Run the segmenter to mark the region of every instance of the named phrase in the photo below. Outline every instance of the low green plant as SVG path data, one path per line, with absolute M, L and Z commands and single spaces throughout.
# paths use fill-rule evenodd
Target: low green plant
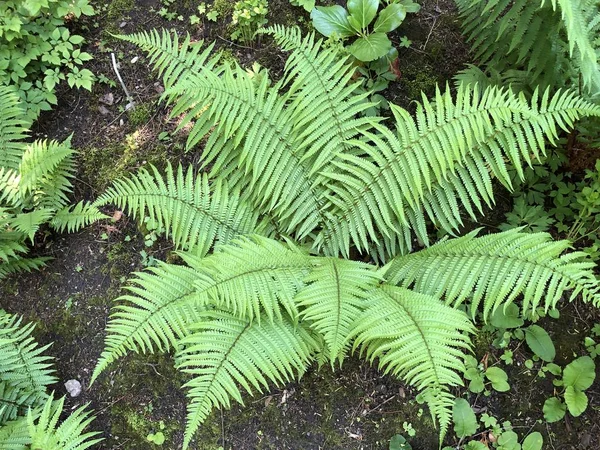
M 312 22 L 316 30 L 327 37 L 337 37 L 344 40 L 354 38 L 353 42 L 345 48 L 360 62 L 370 62 L 386 56 L 392 49 L 392 43 L 386 34 L 400 27 L 405 18 L 407 13 L 417 13 L 421 7 L 411 0 L 389 0 L 387 6 L 378 13 L 381 4 L 381 0 L 348 0 L 346 9 L 339 5 L 324 7 L 316 7 L 311 13 Z M 374 20 L 374 25 L 370 27 Z
M 51 358 L 43 354 L 49 346 L 39 347 L 32 336 L 34 324 L 23 324 L 21 319 L 0 309 L 0 405 L 0 448 L 14 450 L 40 449 L 47 450 L 84 450 L 92 447 L 103 439 L 97 439 L 98 432 L 83 432 L 94 419 L 86 409 L 87 405 L 76 409 L 59 424 L 60 418 L 63 413 L 64 399 L 55 400 L 53 394 L 48 394 L 47 387 L 57 382 L 50 364 Z
M 90 90 L 95 77 L 90 70 L 80 67 L 91 59 L 91 55 L 81 50 L 84 38 L 70 32 L 67 24 L 84 15 L 94 15 L 94 10 L 87 0 L 7 0 L 0 3 L 0 84 L 14 86 L 27 110 L 28 115 L 32 121 L 44 110 L 50 110 L 52 105 L 56 105 L 57 99 L 54 93 L 56 85 L 65 79 L 69 86 Z
M 74 153 L 70 146 L 70 138 L 61 143 L 54 141 L 36 141 L 32 143 L 26 143 L 28 121 L 22 104 L 11 88 L 0 86 L 0 178 L 0 279 L 16 271 L 37 269 L 47 261 L 46 257 L 26 258 L 28 250 L 27 241 L 33 242 L 35 235 L 42 226 L 48 225 L 60 232 L 64 230 L 71 232 L 105 217 L 98 209 L 83 201 L 75 205 L 69 205 L 68 196 L 72 187 L 71 180 L 74 175 L 75 169 L 73 157 Z
M 290 3 L 294 6 L 298 6 L 302 7 L 308 12 L 310 12 L 315 8 L 316 0 L 290 0 Z
M 563 390 L 557 396 L 549 398 L 545 401 L 543 408 L 544 419 L 548 422 L 555 422 L 560 420 L 565 416 L 567 409 L 573 417 L 578 417 L 587 409 L 588 403 L 588 399 L 585 391 L 593 384 L 596 374 L 596 367 L 593 359 L 588 356 L 582 356 L 569 363 L 562 371 L 562 378 L 556 378 L 552 383 Z
M 474 357 L 469 355 L 465 359 L 465 366 L 466 370 L 464 375 L 465 379 L 469 381 L 468 387 L 471 392 L 476 393 L 484 393 L 484 395 L 489 396 L 492 392 L 486 387 L 489 386 L 494 390 L 500 392 L 505 392 L 510 390 L 510 386 L 508 382 L 508 377 L 505 371 L 499 367 L 493 366 L 484 369 L 482 365 Z
M 455 399 L 450 388 L 463 384 L 464 358 L 471 348 L 472 319 L 481 314 L 484 320 L 517 300 L 525 317 L 553 307 L 566 296 L 600 304 L 600 285 L 585 253 L 565 253 L 570 244 L 543 233 L 530 234 L 515 230 L 483 236 L 478 229 L 463 236 L 434 243 L 431 231 L 436 227 L 459 234 L 465 213 L 476 219 L 493 200 L 492 179 L 508 182 L 507 165 L 518 167 L 546 153 L 546 141 L 557 142 L 559 126 L 568 130 L 580 116 L 600 116 L 600 108 L 570 92 L 538 93 L 530 100 L 503 89 L 464 86 L 455 93 L 437 91 L 433 102 L 425 98 L 416 107 L 416 117 L 392 104 L 393 119 L 365 117 L 365 94 L 356 94 L 355 69 L 348 58 L 295 28 L 274 27 L 268 30 L 289 57 L 280 80 L 252 76 L 238 64 L 222 63 L 211 49 L 163 30 L 122 37 L 146 50 L 162 77 L 166 89 L 162 98 L 173 103 L 173 115 L 182 115 L 180 127 L 189 127 L 188 150 L 202 144 L 202 160 L 207 172 L 168 166 L 163 173 L 152 166 L 117 181 L 94 204 L 97 208 L 111 203 L 141 221 L 148 216 L 165 230 L 183 264 L 163 263 L 135 276 L 110 317 L 104 349 L 92 376 L 93 382 L 114 361 L 130 351 L 147 352 L 175 350 L 176 367 L 190 377 L 186 384 L 190 401 L 183 448 L 188 448 L 197 429 L 215 407 L 229 407 L 232 400 L 243 403 L 242 392 L 262 392 L 272 383 L 280 385 L 300 377 L 313 364 L 337 367 L 354 352 L 417 388 L 439 426 L 441 441 L 449 428 Z
M 232 39 L 248 43 L 252 41 L 257 30 L 267 23 L 266 16 L 268 12 L 268 0 L 240 0 L 235 3 L 232 15 L 232 23 L 235 29 L 231 34 Z

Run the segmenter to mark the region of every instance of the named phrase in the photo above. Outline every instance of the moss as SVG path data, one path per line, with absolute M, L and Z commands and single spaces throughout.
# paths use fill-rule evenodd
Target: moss
M 403 86 L 408 97 L 415 100 L 421 100 L 421 92 L 425 93 L 429 99 L 435 92 L 435 87 L 440 80 L 432 67 L 426 64 L 420 65 L 421 64 L 404 69 L 402 76 Z
M 120 20 L 129 12 L 135 7 L 135 0 L 110 0 L 107 13 L 107 20 L 112 21 L 116 20 Z
M 150 121 L 151 115 L 155 105 L 148 103 L 143 103 L 136 106 L 128 111 L 128 116 L 130 124 L 134 127 L 138 127 L 146 124 Z
M 211 11 L 217 12 L 219 16 L 219 20 L 223 20 L 229 17 L 232 13 L 234 8 L 235 2 L 228 0 L 215 0 L 212 6 Z

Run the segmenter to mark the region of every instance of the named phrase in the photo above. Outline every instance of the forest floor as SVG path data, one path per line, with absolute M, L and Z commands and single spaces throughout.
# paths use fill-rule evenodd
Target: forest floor
M 70 409 L 89 402 L 97 417 L 92 426 L 105 437 L 98 449 L 180 449 L 186 414 L 185 378 L 174 369 L 171 356 L 130 355 L 112 364 L 94 386 L 89 386 L 90 375 L 103 348 L 104 331 L 113 300 L 118 297 L 130 274 L 168 255 L 170 246 L 161 240 L 147 248 L 143 229 L 125 215 L 112 224 L 99 223 L 73 235 L 47 235 L 33 252 L 54 257 L 42 271 L 11 277 L 0 286 L 1 308 L 37 323 L 35 336 L 41 344 L 54 343 L 47 352 L 54 357 L 59 381 L 54 390 L 65 395 L 64 381 L 77 378 L 85 388 L 80 396 L 67 399 Z M 59 94 L 59 107 L 41 117 L 33 129 L 35 138 L 65 139 L 73 133 L 72 144 L 78 151 L 79 170 L 73 201 L 96 198 L 116 178 L 150 163 L 163 167 L 167 161 L 199 164 L 201 154 L 184 152 L 185 137 L 174 133 L 177 119 L 169 119 L 168 109 L 158 101 L 162 88 L 158 77 L 150 71 L 144 54 L 110 35 L 165 27 L 189 32 L 194 40 L 216 41 L 216 46 L 248 68 L 256 60 L 276 78 L 281 72 L 286 56 L 266 37 L 251 48 L 230 43 L 226 22 L 206 22 L 191 27 L 188 20 L 198 1 L 177 0 L 168 8 L 184 18 L 168 21 L 155 12 L 163 6 L 159 0 L 99 0 L 92 2 L 99 14 L 77 25 L 77 31 L 88 39 L 87 51 L 95 55 L 89 69 L 116 81 L 110 62 L 111 51 L 119 58 L 122 76 L 137 105 L 127 112 L 121 86 L 97 83 L 92 92 L 63 89 Z M 230 411 L 215 410 L 197 434 L 196 449 L 387 449 L 391 436 L 413 428 L 417 434 L 410 440 L 414 449 L 437 449 L 437 435 L 427 409 L 415 401 L 416 391 L 354 358 L 333 373 L 329 367 L 312 370 L 300 381 L 246 399 L 246 406 L 234 405 Z M 421 91 L 431 96 L 437 82 L 443 86 L 469 59 L 468 47 L 460 34 L 459 22 L 451 0 L 423 0 L 421 12 L 409 18 L 391 38 L 397 43 L 404 34 L 413 42 L 410 48 L 400 48 L 400 78 L 383 94 L 388 100 L 411 110 Z M 552 382 L 538 378 L 536 370 L 525 369 L 523 362 L 532 356 L 522 347 L 515 347 L 513 365 L 505 367 L 512 387 L 509 393 L 469 398 L 477 411 L 492 414 L 500 421 L 509 420 L 520 434 L 534 429 L 544 433 L 548 449 L 600 449 L 600 383 L 587 390 L 591 405 L 584 415 L 548 425 L 539 422 L 543 401 L 553 393 Z M 569 362 L 600 317 L 599 312 L 577 302 L 562 308 L 560 320 L 544 319 L 543 324 L 555 340 L 558 364 Z M 283 0 L 270 0 L 268 24 L 309 24 L 309 14 Z M 493 348 L 484 332 L 476 341 L 476 356 L 497 362 L 502 352 Z M 148 442 L 145 437 L 161 429 L 168 440 L 160 447 Z M 214 0 L 225 16 L 232 0 Z M 457 445 L 460 441 L 449 433 L 446 445 Z

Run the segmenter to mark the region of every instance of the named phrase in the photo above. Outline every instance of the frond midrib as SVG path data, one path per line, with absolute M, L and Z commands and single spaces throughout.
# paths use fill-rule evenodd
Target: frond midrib
M 207 210 L 203 209 L 192 203 L 187 201 L 176 195 L 171 195 L 170 191 L 161 191 L 159 192 L 143 192 L 141 193 L 137 192 L 133 194 L 116 192 L 116 195 L 109 195 L 93 203 L 94 206 L 102 206 L 119 198 L 129 199 L 132 198 L 148 197 L 155 198 L 167 198 L 187 205 L 196 212 L 205 216 L 237 235 L 243 235 L 247 232 L 244 230 L 238 229 L 215 216 L 209 213 Z
M 438 373 L 437 366 L 435 363 L 432 363 L 434 360 L 429 344 L 424 334 L 418 321 L 411 315 L 409 311 L 402 303 L 398 301 L 392 296 L 383 289 L 378 290 L 389 298 L 393 302 L 399 305 L 415 326 L 419 333 L 421 337 L 423 343 L 427 350 L 428 359 L 435 375 L 436 386 L 442 386 L 445 384 L 440 381 L 440 377 Z

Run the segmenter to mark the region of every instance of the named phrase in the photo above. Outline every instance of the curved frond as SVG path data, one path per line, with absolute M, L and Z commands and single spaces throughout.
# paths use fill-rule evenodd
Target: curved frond
M 518 229 L 476 238 L 477 231 L 460 238 L 447 240 L 410 255 L 398 257 L 390 262 L 385 273 L 386 280 L 444 300 L 454 307 L 470 299 L 471 304 L 471 315 L 475 315 L 481 304 L 485 318 L 499 306 L 513 302 L 519 295 L 523 296 L 523 314 L 542 304 L 546 310 L 555 306 L 567 290 L 571 290 L 570 301 L 580 294 L 585 301 L 591 301 L 596 305 L 600 305 L 600 286 L 592 270 L 596 265 L 582 252 L 563 253 L 570 247 L 569 241 L 553 241 L 550 235 L 545 233 L 521 233 Z
M 238 194 L 229 190 L 226 181 L 220 181 L 210 184 L 205 174 L 194 175 L 194 170 L 190 167 L 185 175 L 180 165 L 176 171 L 169 164 L 164 178 L 155 167 L 151 166 L 152 174 L 143 168 L 129 178 L 116 180 L 110 188 L 91 205 L 97 207 L 109 204 L 114 204 L 125 210 L 135 218 L 141 219 L 147 216 L 165 230 L 166 236 L 172 240 L 178 249 L 192 250 L 201 255 L 205 255 L 215 243 L 226 243 L 236 236 L 258 232 L 264 227 L 259 223 L 259 215 L 241 201 Z
M 323 335 L 332 366 L 337 358 L 341 363 L 348 349 L 351 327 L 356 319 L 370 303 L 369 292 L 379 280 L 373 266 L 363 263 L 333 258 L 315 258 L 311 272 L 304 280 L 307 285 L 296 296 L 294 300 L 301 309 L 301 318 L 307 322 L 311 328 Z
M 347 255 L 351 243 L 362 250 L 369 248 L 370 241 L 384 248 L 386 256 L 408 252 L 412 247 L 412 232 L 424 244 L 429 245 L 425 219 L 430 219 L 452 233 L 462 225 L 460 205 L 464 205 L 471 216 L 482 211 L 482 204 L 492 205 L 493 197 L 490 172 L 510 189 L 511 183 L 507 169 L 507 159 L 522 177 L 521 164 L 545 154 L 545 139 L 555 142 L 559 129 L 568 130 L 580 116 L 600 116 L 600 107 L 583 100 L 571 92 L 559 92 L 552 96 L 546 91 L 540 99 L 536 92 L 529 104 L 524 97 L 494 87 L 488 88 L 480 95 L 476 86 L 461 86 L 454 100 L 449 90 L 442 94 L 438 91 L 434 104 L 424 98 L 414 120 L 404 109 L 393 106 L 397 128 L 397 137 L 385 127 L 378 127 L 379 135 L 366 133 L 372 144 L 357 141 L 356 145 L 364 151 L 363 155 L 343 155 L 335 163 L 337 170 L 325 174 L 331 179 L 332 193 L 329 198 L 331 217 L 324 232 L 317 238 L 316 246 L 321 246 L 329 253 Z
M 130 350 L 143 353 L 154 352 L 155 348 L 161 351 L 176 347 L 178 340 L 188 334 L 188 325 L 195 320 L 198 309 L 193 301 L 195 271 L 187 267 L 161 263 L 157 267 L 151 268 L 146 272 L 136 274 L 137 278 L 130 280 L 132 285 L 125 288 L 132 293 L 124 295 L 115 300 L 121 302 L 114 307 L 106 329 L 107 333 L 104 349 L 98 361 L 91 378 L 91 384 L 111 362 L 124 355 Z
M 184 386 L 189 388 L 190 403 L 188 407 L 188 416 L 183 449 L 188 448 L 194 433 L 210 412 L 213 407 L 230 407 L 230 398 L 243 403 L 239 385 L 250 394 L 254 391 L 263 392 L 270 382 L 279 385 L 302 376 L 318 347 L 317 343 L 301 325 L 293 325 L 287 321 L 279 321 L 271 322 L 265 319 L 251 322 L 236 317 L 228 313 L 216 311 L 201 312 L 202 320 L 190 327 L 193 333 L 181 340 L 182 347 L 177 354 L 178 369 L 195 377 Z
M 398 287 L 383 284 L 378 288 L 370 292 L 370 306 L 355 322 L 352 335 L 355 339 L 354 346 L 372 362 L 377 358 L 380 369 L 404 380 L 418 389 L 429 393 L 424 397 L 431 400 L 430 407 L 432 415 L 440 419 L 442 440 L 448 425 L 448 411 L 441 392 L 451 386 L 462 385 L 461 375 L 464 371 L 464 351 L 470 349 L 470 340 L 468 334 L 475 331 L 467 316 L 462 312 L 444 305 L 437 298 Z

